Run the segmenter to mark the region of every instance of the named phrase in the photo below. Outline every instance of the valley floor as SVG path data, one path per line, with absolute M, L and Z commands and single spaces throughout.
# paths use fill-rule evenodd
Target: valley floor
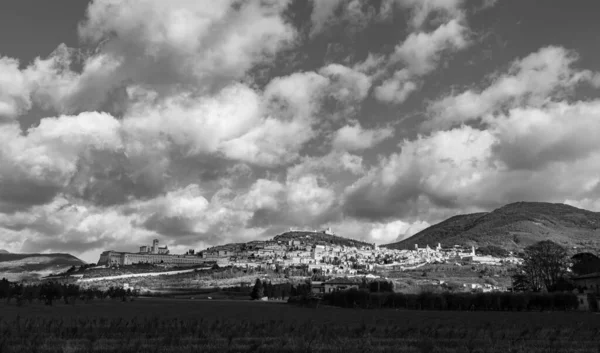
M 589 352 L 598 350 L 597 332 L 600 328 L 599 316 L 591 313 L 577 312 L 456 312 L 341 309 L 323 306 L 315 309 L 297 307 L 282 303 L 256 302 L 244 300 L 228 301 L 139 298 L 132 302 L 124 302 L 109 300 L 69 305 L 58 303 L 51 307 L 35 303 L 20 307 L 2 302 L 0 306 L 0 350 L 7 351 L 30 352 L 86 352 L 90 351 L 115 352 L 159 351 L 164 352 L 236 352 L 245 351 L 268 352 L 365 352 Z

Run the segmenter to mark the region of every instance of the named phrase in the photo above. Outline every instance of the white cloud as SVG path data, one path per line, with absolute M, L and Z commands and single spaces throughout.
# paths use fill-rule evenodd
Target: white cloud
M 288 180 L 288 193 L 287 200 L 292 211 L 297 213 L 304 220 L 312 218 L 316 218 L 325 213 L 332 207 L 335 201 L 335 195 L 333 191 L 321 182 L 317 176 L 311 175 L 307 175 L 295 180 Z
M 374 94 L 375 98 L 383 102 L 388 102 L 398 104 L 403 103 L 412 93 L 418 89 L 418 85 L 414 82 L 408 70 L 404 69 L 395 72 L 393 76 L 385 80 L 380 86 L 376 87 Z
M 151 239 L 155 233 L 133 226 L 133 222 L 140 217 L 135 214 L 125 215 L 113 209 L 101 209 L 96 207 L 73 203 L 63 197 L 57 197 L 51 203 L 34 207 L 27 212 L 19 212 L 8 215 L 0 215 L 0 225 L 6 229 L 14 229 L 19 231 L 19 244 L 14 244 L 10 247 L 16 252 L 68 252 L 78 255 L 85 253 L 84 261 L 93 262 L 98 261 L 98 252 L 108 249 L 128 249 L 135 250 L 137 245 Z
M 224 89 L 214 96 L 195 97 L 185 93 L 170 97 L 166 100 L 155 102 L 151 96 L 132 106 L 130 110 L 126 112 L 123 124 L 125 130 L 138 140 L 142 137 L 150 137 L 158 139 L 166 134 L 174 145 L 181 147 L 186 147 L 188 154 L 193 155 L 216 152 L 224 142 L 240 137 L 261 121 L 261 96 L 245 85 L 235 84 Z
M 419 76 L 424 75 L 435 69 L 440 59 L 442 53 L 446 50 L 450 50 L 455 51 L 463 49 L 469 44 L 466 35 L 467 29 L 458 19 L 454 19 L 439 26 L 432 32 L 415 32 L 410 34 L 401 45 L 397 46 L 390 59 L 391 61 L 404 63 L 411 74 Z
M 258 179 L 251 187 L 248 193 L 244 198 L 244 202 L 246 207 L 251 210 L 265 209 L 276 210 L 281 206 L 283 196 L 286 190 L 284 185 L 275 181 L 263 179 Z
M 21 114 L 30 109 L 31 105 L 29 87 L 26 78 L 19 69 L 19 64 L 18 60 L 6 57 L 0 57 L 0 122 L 4 119 L 8 119 L 12 120 Z
M 272 55 L 295 36 L 294 30 L 282 20 L 281 13 L 287 5 L 287 1 L 248 1 L 234 7 L 234 1 L 199 1 L 177 0 L 166 3 L 160 0 L 119 2 L 106 0 L 93 2 L 88 9 L 88 18 L 80 28 L 82 38 L 98 43 L 109 38 L 100 48 L 104 53 L 125 58 L 121 69 L 139 82 L 156 83 L 171 79 L 179 83 L 191 78 L 206 85 L 206 81 L 240 78 L 253 64 Z M 147 69 L 161 67 L 163 72 Z
M 42 108 L 48 110 L 52 109 L 57 112 L 70 114 L 89 109 L 96 109 L 106 100 L 107 93 L 119 83 L 114 81 L 121 63 L 121 58 L 100 53 L 87 59 L 83 64 L 81 75 L 71 69 L 76 52 L 62 44 L 45 59 L 39 57 L 23 71 L 28 80 L 34 101 Z
M 235 5 L 235 0 L 225 0 L 220 2 L 177 0 L 167 3 L 158 0 L 134 1 L 98 0 L 89 4 L 86 20 L 81 23 L 79 33 L 82 40 L 97 47 L 94 53 L 84 58 L 81 72 L 73 71 L 74 60 L 79 57 L 79 52 L 62 44 L 47 58 L 38 58 L 22 72 L 15 71 L 14 62 L 4 58 L 0 72 L 0 83 L 4 77 L 18 83 L 10 90 L 10 115 L 18 114 L 17 99 L 21 110 L 29 107 L 29 93 L 33 95 L 34 101 L 43 108 L 71 114 L 86 110 L 98 110 L 111 92 L 118 88 L 132 83 L 168 96 L 182 87 L 203 93 L 216 91 L 243 77 L 249 69 L 258 63 L 271 60 L 280 49 L 294 42 L 296 31 L 282 19 L 282 11 L 287 7 L 287 1 L 250 1 Z M 8 96 L 1 99 L 3 109 L 8 109 Z
M 432 119 L 427 125 L 432 127 L 443 128 L 453 124 L 475 119 L 479 119 L 502 108 L 518 107 L 523 105 L 532 106 L 540 106 L 546 103 L 556 96 L 560 99 L 562 95 L 570 93 L 579 83 L 592 81 L 597 77 L 587 70 L 577 70 L 572 67 L 578 57 L 576 53 L 560 47 L 551 46 L 543 48 L 521 59 L 512 62 L 507 73 L 499 76 L 486 88 L 482 90 L 471 89 L 457 95 L 449 95 L 433 103 L 429 108 Z
M 349 104 L 356 101 L 360 102 L 367 97 L 371 85 L 371 81 L 370 77 L 361 72 L 339 64 L 330 64 L 318 70 L 320 74 L 330 79 L 330 84 L 327 89 L 328 94 L 334 98 L 339 102 Z
M 427 222 L 416 222 L 412 224 L 399 220 L 398 220 L 387 223 L 380 223 L 373 227 L 369 234 L 370 238 L 374 240 L 378 244 L 387 244 L 405 239 L 430 226 Z
M 81 38 L 96 49 L 90 56 L 61 44 L 49 57 L 39 57 L 23 70 L 15 59 L 0 58 L 0 246 L 15 251 L 68 251 L 96 260 L 98 252 L 105 249 L 132 250 L 156 237 L 176 250 L 268 237 L 291 226 L 324 227 L 331 225 L 339 235 L 382 244 L 401 239 L 457 213 L 480 211 L 518 200 L 566 202 L 596 209 L 600 195 L 600 143 L 596 142 L 600 104 L 597 100 L 570 100 L 581 82 L 600 87 L 600 74 L 574 67 L 578 55 L 561 47 L 547 47 L 511 63 L 506 73 L 493 76 L 486 85 L 443 97 L 428 107 L 432 131 L 401 141 L 396 149 L 387 141 L 396 134 L 393 122 L 384 119 L 394 113 L 380 102 L 401 103 L 424 86 L 427 78 L 452 54 L 472 45 L 463 0 L 386 0 L 377 4 L 361 0 L 314 2 L 312 35 L 345 24 L 344 41 L 360 38 L 354 35 L 376 21 L 395 21 L 394 11 L 411 9 L 407 38 L 397 38 L 391 55 L 374 51 L 363 62 L 355 63 L 363 48 L 337 63 L 308 60 L 287 48 L 303 49 L 315 37 L 299 38 L 284 12 L 290 1 L 135 1 L 97 0 L 92 2 L 80 30 Z M 22 131 L 23 121 L 14 121 L 34 106 L 69 114 L 41 119 Z M 412 127 L 399 133 L 409 137 Z M 477 119 L 478 124 L 460 125 Z
M 333 139 L 332 143 L 334 150 L 340 150 L 355 151 L 368 149 L 373 147 L 379 143 L 393 136 L 394 132 L 393 128 L 367 129 L 363 129 L 359 123 L 352 125 L 347 125 L 337 130 Z
M 25 205 L 36 204 L 49 201 L 54 195 L 69 184 L 70 180 L 81 166 L 84 157 L 95 151 L 117 151 L 123 148 L 120 132 L 120 124 L 109 114 L 88 112 L 75 116 L 65 116 L 43 119 L 37 127 L 29 129 L 25 135 L 21 133 L 19 126 L 15 124 L 11 124 L 0 127 L 0 135 L 3 142 L 0 146 L 0 179 L 4 185 L 0 192 L 0 207 L 4 204 Z
M 443 53 L 464 50 L 470 43 L 468 37 L 468 29 L 460 19 L 453 19 L 448 22 L 440 25 L 432 32 L 424 32 L 420 31 L 411 33 L 403 42 L 396 47 L 394 53 L 390 55 L 387 65 L 392 67 L 400 63 L 404 66 L 400 69 L 395 71 L 393 75 L 382 82 L 375 90 L 375 98 L 383 102 L 399 104 L 404 102 L 408 96 L 418 89 L 421 78 L 435 70 L 439 64 Z
M 577 102 L 570 105 L 564 102 L 549 104 L 541 108 L 528 107 L 511 109 L 507 115 L 500 115 L 486 119 L 497 139 L 494 149 L 497 158 L 511 169 L 542 169 L 550 163 L 561 162 L 574 162 L 588 157 L 595 152 L 600 151 L 600 143 L 595 132 L 600 131 L 600 100 L 589 102 Z
M 320 107 L 320 102 L 324 91 L 330 83 L 329 79 L 314 72 L 302 72 L 283 77 L 279 77 L 272 79 L 265 88 L 264 93 L 265 100 L 270 104 L 270 111 L 273 115 L 291 120 L 312 120 Z
M 590 201 L 600 196 L 599 170 L 600 146 L 594 134 L 600 127 L 597 121 L 599 101 L 569 103 L 564 102 L 549 104 L 542 107 L 512 108 L 507 113 L 486 117 L 486 131 L 467 126 L 463 126 L 446 131 L 440 130 L 412 141 L 405 141 L 400 145 L 402 151 L 391 155 L 345 191 L 344 209 L 347 214 L 362 218 L 377 219 L 411 215 L 423 204 L 431 203 L 433 207 L 420 214 L 427 221 L 440 218 L 424 215 L 435 209 L 453 209 L 457 212 L 475 208 L 486 209 L 517 201 L 579 202 L 577 200 L 593 205 Z
M 447 131 L 441 131 L 428 137 L 421 137 L 413 141 L 404 141 L 401 145 L 401 152 L 392 154 L 389 158 L 382 160 L 381 164 L 346 190 L 344 205 L 346 212 L 357 217 L 382 218 L 403 215 L 413 209 L 415 203 L 423 195 L 447 206 L 471 204 L 478 196 L 476 187 L 491 167 L 489 161 L 494 138 L 489 132 L 476 130 L 468 127 Z

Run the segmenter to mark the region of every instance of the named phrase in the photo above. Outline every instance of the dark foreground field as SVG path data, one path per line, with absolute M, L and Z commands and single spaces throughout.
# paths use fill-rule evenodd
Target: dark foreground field
M 50 307 L 35 303 L 21 307 L 0 303 L 0 352 L 345 352 L 600 352 L 600 316 L 591 313 L 565 312 L 542 313 L 538 312 L 456 312 L 373 310 L 358 310 L 323 307 L 315 309 L 295 307 L 286 304 L 243 301 L 213 301 L 158 299 L 139 299 L 133 302 L 101 301 L 71 305 L 60 304 Z

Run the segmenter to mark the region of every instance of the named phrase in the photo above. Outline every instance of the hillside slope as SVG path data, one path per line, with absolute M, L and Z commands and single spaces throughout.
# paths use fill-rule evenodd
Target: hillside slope
M 291 240 L 300 240 L 304 243 L 312 245 L 335 245 L 353 247 L 359 248 L 365 246 L 370 247 L 374 245 L 362 241 L 324 233 L 320 232 L 302 231 L 290 231 L 274 236 L 270 241 L 285 243 L 287 243 Z M 228 250 L 232 251 L 236 249 L 241 249 L 249 245 L 255 245 L 260 243 L 264 243 L 267 241 L 252 241 L 247 243 L 233 243 L 214 246 L 208 249 L 213 251 L 218 250 Z
M 416 243 L 421 247 L 427 245 L 434 246 L 440 243 L 444 246 L 460 245 L 477 246 L 496 245 L 508 250 L 519 251 L 525 247 L 541 240 L 551 240 L 570 248 L 576 247 L 581 250 L 600 250 L 600 213 L 590 211 L 563 204 L 558 204 L 534 202 L 519 202 L 506 205 L 491 212 L 459 215 L 432 226 L 400 242 L 384 245 L 386 247 L 396 249 L 413 249 Z
M 290 231 L 276 236 L 272 239 L 275 241 L 287 242 L 291 240 L 302 240 L 307 243 L 311 244 L 330 245 L 336 245 L 352 247 L 360 247 L 367 246 L 369 247 L 373 245 L 362 241 L 352 239 L 334 235 L 317 232 L 301 231 Z
M 73 266 L 79 266 L 86 263 L 73 255 L 61 253 L 45 254 L 27 254 L 5 253 L 0 253 L 0 278 L 4 277 L 11 280 L 33 279 L 48 275 L 52 273 L 61 272 Z

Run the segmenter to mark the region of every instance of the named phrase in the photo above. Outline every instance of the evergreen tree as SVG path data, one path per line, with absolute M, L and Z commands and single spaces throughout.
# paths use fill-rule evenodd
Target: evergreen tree
M 283 298 L 282 297 L 282 285 L 280 284 L 278 285 L 274 285 L 274 292 L 273 294 L 274 298 L 279 299 Z
M 260 279 L 257 278 L 255 284 L 251 293 L 251 298 L 255 300 L 262 298 L 264 296 L 264 292 L 262 283 L 261 283 Z
M 263 294 L 261 298 L 265 296 L 268 296 L 269 291 L 268 287 L 268 283 L 266 280 L 262 282 L 263 292 Z

